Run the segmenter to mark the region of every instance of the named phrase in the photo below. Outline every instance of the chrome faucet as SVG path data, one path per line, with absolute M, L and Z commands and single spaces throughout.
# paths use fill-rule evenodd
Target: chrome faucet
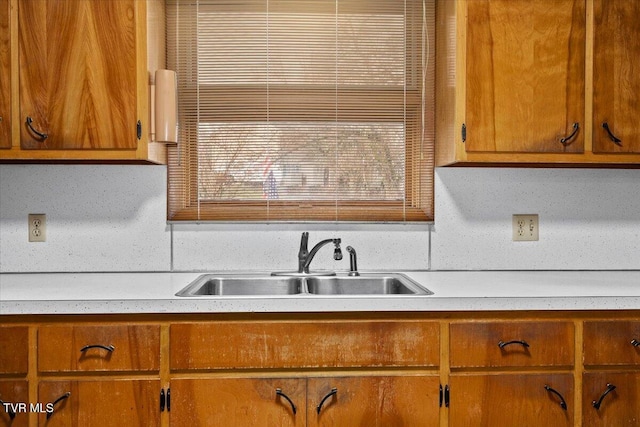
M 308 242 L 309 232 L 303 232 L 302 234 L 300 248 L 298 255 L 298 273 L 309 274 L 309 265 L 320 248 L 329 243 L 333 243 L 335 247 L 334 252 L 334 260 L 341 260 L 343 256 L 340 248 L 341 238 L 326 239 L 319 242 L 308 252 Z

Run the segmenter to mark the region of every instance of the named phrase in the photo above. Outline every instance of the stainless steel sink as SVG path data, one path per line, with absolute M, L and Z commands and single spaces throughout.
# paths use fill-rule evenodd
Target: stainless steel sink
M 433 294 L 409 279 L 408 277 L 398 274 L 389 274 L 387 275 L 370 275 L 335 277 L 313 277 L 308 278 L 306 283 L 308 292 L 315 295 L 424 295 Z
M 302 279 L 295 277 L 250 276 L 216 275 L 206 274 L 201 276 L 176 294 L 176 296 L 230 296 L 271 295 L 275 296 L 299 294 L 304 292 Z
M 431 295 L 431 291 L 419 285 L 405 275 L 395 273 L 391 274 L 363 273 L 359 276 L 338 275 L 325 277 L 315 276 L 296 276 L 292 277 L 282 276 L 256 275 L 206 274 L 199 277 L 175 295 L 182 297 L 227 296 L 254 296 L 271 297 L 294 296 L 354 296 Z

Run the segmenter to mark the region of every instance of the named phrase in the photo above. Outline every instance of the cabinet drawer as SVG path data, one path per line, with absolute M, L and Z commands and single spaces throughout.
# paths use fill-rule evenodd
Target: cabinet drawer
M 158 371 L 160 354 L 160 329 L 158 325 L 109 325 L 105 326 L 43 326 L 38 329 L 38 372 L 100 371 Z
M 294 321 L 270 322 L 228 321 L 230 322 L 175 324 L 170 326 L 170 365 L 172 370 L 207 369 L 313 368 L 354 367 L 436 367 L 439 362 L 439 326 L 437 322 L 415 321 Z
M 640 365 L 640 321 L 588 321 L 584 323 L 584 365 Z
M 574 363 L 574 325 L 570 322 L 481 322 L 479 323 L 451 323 L 450 328 L 450 360 L 452 368 L 477 367 L 497 368 L 502 367 L 563 366 L 571 367 Z
M 0 328 L 0 374 L 15 374 L 26 375 L 28 368 L 28 328 L 25 326 L 4 326 Z

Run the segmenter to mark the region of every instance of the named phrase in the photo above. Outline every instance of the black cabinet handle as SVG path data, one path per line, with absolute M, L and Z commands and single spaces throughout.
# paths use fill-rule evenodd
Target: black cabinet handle
M 607 384 L 607 388 L 600 397 L 598 401 L 592 401 L 592 406 L 597 410 L 599 409 L 601 405 L 604 398 L 612 391 L 616 389 L 616 386 L 611 384 Z
M 324 404 L 326 400 L 333 396 L 337 394 L 338 389 L 334 387 L 327 395 L 325 395 L 317 407 L 317 412 L 319 415 L 321 411 Z
M 640 347 L 640 341 L 636 340 L 637 339 L 632 339 L 631 342 L 632 345 L 637 348 L 638 347 Z
M 498 346 L 501 350 L 502 349 L 507 346 L 510 345 L 516 344 L 521 345 L 525 348 L 529 348 L 530 346 L 526 341 L 522 340 L 511 340 L 513 341 L 502 342 L 504 341 L 500 341 L 498 342 Z
M 97 348 L 102 349 L 111 353 L 116 349 L 113 345 L 108 345 L 108 346 L 97 344 L 93 344 L 95 345 L 86 345 L 80 349 L 80 352 L 83 353 L 90 349 Z
M 292 411 L 294 415 L 297 413 L 297 409 L 295 405 L 291 399 L 284 393 L 282 391 L 280 388 L 276 388 L 276 395 L 279 396 L 283 397 L 290 405 L 292 409 Z
M 160 396 L 160 412 L 163 412 L 165 408 L 166 400 L 164 389 L 161 389 Z
M 605 130 L 612 141 L 615 144 L 619 146 L 622 146 L 621 142 L 623 142 L 613 134 L 607 122 L 603 122 L 602 126 Z
M 68 399 L 71 393 L 70 392 L 66 392 L 55 400 L 52 404 L 52 408 L 51 412 L 47 412 L 47 416 L 46 417 L 47 420 L 51 418 L 52 417 L 54 413 L 55 407 L 58 403 L 64 400 Z
M 0 403 L 6 411 L 9 416 L 10 419 L 13 420 L 15 418 L 16 414 L 11 408 L 11 406 L 5 406 L 5 402 L 4 401 L 0 399 Z
M 570 144 L 572 139 L 575 137 L 579 130 L 579 123 L 577 122 L 573 124 L 573 130 L 571 134 L 567 136 L 560 139 L 561 145 L 562 143 L 565 147 L 566 146 Z
M 557 391 L 549 386 L 545 384 L 544 387 L 547 391 L 556 395 L 560 400 L 559 405 L 566 411 L 567 409 L 567 405 L 565 400 L 563 396 Z
M 37 130 L 32 126 L 33 120 L 30 116 L 26 116 L 26 124 L 30 131 L 37 136 L 42 140 L 46 140 L 48 138 L 48 134 L 40 132 Z

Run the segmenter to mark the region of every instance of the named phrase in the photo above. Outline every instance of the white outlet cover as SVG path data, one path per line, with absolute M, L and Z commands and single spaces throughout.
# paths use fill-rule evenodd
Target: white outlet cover
M 513 241 L 539 241 L 539 219 L 537 214 L 514 214 L 512 218 Z

